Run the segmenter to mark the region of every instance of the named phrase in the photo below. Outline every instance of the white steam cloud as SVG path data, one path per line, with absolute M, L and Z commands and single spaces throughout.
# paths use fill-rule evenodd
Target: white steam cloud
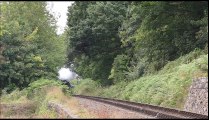
M 75 79 L 78 75 L 70 70 L 69 68 L 61 68 L 58 72 L 59 76 L 57 77 L 61 80 L 65 80 L 69 82 L 71 80 Z

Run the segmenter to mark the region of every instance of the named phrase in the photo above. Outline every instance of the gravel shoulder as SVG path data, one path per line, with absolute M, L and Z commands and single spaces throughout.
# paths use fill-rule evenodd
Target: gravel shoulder
M 96 116 L 96 118 L 135 118 L 139 119 L 148 118 L 154 118 L 149 116 L 148 116 L 144 114 L 136 113 L 138 112 L 131 111 L 121 108 L 115 107 L 117 106 L 110 105 L 103 103 L 95 101 L 82 98 L 74 98 L 79 102 L 79 106 L 81 106 L 81 108 L 85 108 L 88 112 L 94 116 Z

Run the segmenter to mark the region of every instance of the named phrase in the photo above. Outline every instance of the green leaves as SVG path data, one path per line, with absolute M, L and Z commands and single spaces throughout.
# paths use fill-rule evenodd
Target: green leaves
M 69 26 L 68 34 L 69 38 L 68 55 L 68 63 L 74 63 L 76 67 L 76 71 L 83 77 L 90 77 L 93 79 L 101 81 L 108 81 L 108 78 L 114 82 L 119 81 L 136 79 L 145 74 L 154 73 L 158 71 L 170 61 L 174 60 L 179 57 L 192 51 L 197 48 L 203 49 L 207 49 L 207 44 L 208 40 L 207 33 L 207 24 L 208 15 L 207 17 L 208 5 L 203 2 L 152 2 L 145 1 L 143 2 L 111 2 L 76 2 L 69 8 L 68 15 L 68 28 Z
M 1 4 L 1 13 L 0 38 L 0 72 L 1 88 L 7 87 L 11 84 L 13 84 L 17 87 L 22 88 L 26 87 L 29 83 L 43 76 L 48 77 L 56 77 L 56 67 L 62 66 L 64 64 L 65 38 L 62 38 L 56 35 L 56 28 L 55 24 L 56 20 L 49 13 L 46 9 L 46 2 L 4 2 Z
M 125 15 L 126 7 L 126 2 L 90 2 L 86 3 L 82 2 L 75 2 L 75 4 L 70 7 L 68 15 L 69 39 L 69 51 L 68 56 L 69 62 L 75 63 L 78 71 L 82 76 L 87 76 L 91 77 L 95 79 L 100 79 L 105 82 L 107 78 L 108 80 L 108 75 L 110 71 L 114 57 L 120 52 L 120 40 L 118 34 L 118 30 L 120 26 Z M 81 56 L 87 56 L 84 63 Z M 88 70 L 87 74 L 81 70 Z
M 207 9 L 207 5 L 203 5 L 203 3 L 199 3 L 195 4 L 194 2 L 181 2 L 177 4 L 172 4 L 169 2 L 141 2 L 138 4 L 133 4 L 129 5 L 129 11 L 127 15 L 128 17 L 124 20 L 122 28 L 120 32 L 120 36 L 124 47 L 129 54 L 133 54 L 131 66 L 137 66 L 138 68 L 133 67 L 129 70 L 133 72 L 133 73 L 137 73 L 137 71 L 143 71 L 148 74 L 149 73 L 153 73 L 161 69 L 168 61 L 172 61 L 180 56 L 188 53 L 196 48 L 204 48 L 206 42 L 202 42 L 201 45 L 196 45 L 197 39 L 194 37 L 199 28 L 191 24 L 191 20 L 200 19 L 203 17 L 204 9 Z M 200 11 L 198 15 L 196 11 Z M 139 66 L 138 65 L 142 63 L 144 64 Z M 139 23 L 137 24 L 130 24 L 132 23 Z M 135 19 L 138 22 L 134 22 Z M 136 27 L 138 29 L 132 29 Z M 138 20 L 135 18 L 139 18 Z
M 123 54 L 121 55 L 117 55 L 117 57 L 115 57 L 114 61 L 112 66 L 111 73 L 108 79 L 113 79 L 114 81 L 114 83 L 116 83 L 120 81 L 123 81 L 127 80 L 126 75 L 127 71 L 128 73 L 129 56 Z

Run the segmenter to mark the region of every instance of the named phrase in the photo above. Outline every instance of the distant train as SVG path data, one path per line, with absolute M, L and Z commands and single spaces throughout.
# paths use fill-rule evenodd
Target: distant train
M 72 80 L 61 80 L 62 82 L 70 88 L 74 88 L 74 84 L 73 86 L 70 82 Z M 81 77 L 80 79 L 80 75 L 79 77 L 75 72 L 74 75 L 75 73 L 74 81 L 76 79 L 77 80 L 77 84 L 79 84 Z
M 70 68 L 66 68 L 65 66 L 61 68 L 61 70 L 60 68 L 58 72 L 59 76 L 58 75 L 59 80 L 60 80 L 66 85 L 70 88 L 73 88 L 75 86 L 73 85 L 72 85 L 70 81 L 73 80 L 77 79 L 75 80 L 77 80 L 77 84 L 78 84 L 80 80 L 80 76 L 76 73 Z
M 68 81 L 64 80 L 63 80 L 62 82 L 70 88 L 73 88 L 75 86 L 73 85 Z

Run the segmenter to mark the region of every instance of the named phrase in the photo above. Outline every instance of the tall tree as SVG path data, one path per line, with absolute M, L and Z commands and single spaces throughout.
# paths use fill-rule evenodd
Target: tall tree
M 135 79 L 145 74 L 153 73 L 161 69 L 166 63 L 192 51 L 197 48 L 204 49 L 208 42 L 207 32 L 207 17 L 208 5 L 206 1 L 196 2 L 174 2 L 160 1 L 156 2 L 152 1 L 143 1 L 139 2 L 76 2 L 69 8 L 68 15 L 68 25 L 69 29 L 68 34 L 69 38 L 68 55 L 68 62 L 76 64 L 76 70 L 84 77 L 89 77 L 96 80 L 99 79 L 103 82 L 119 81 Z
M 69 61 L 74 62 L 77 66 L 77 71 L 85 77 L 92 77 L 90 78 L 101 80 L 101 83 L 108 84 L 112 82 L 107 80 L 109 75 L 114 58 L 120 51 L 120 47 L 121 43 L 118 34 L 118 30 L 121 25 L 124 15 L 125 17 L 127 3 L 125 2 L 75 2 L 75 4 L 69 9 L 68 20 L 70 43 L 69 48 L 71 48 L 71 52 L 69 54 Z M 85 73 L 83 73 L 83 68 L 86 68 L 85 72 L 89 70 L 88 75 L 85 76 Z
M 56 50 L 62 48 L 58 47 L 58 42 L 59 38 L 56 34 L 56 24 L 55 26 L 56 21 L 46 8 L 46 2 L 2 2 L 1 7 L 1 30 L 0 35 L 1 39 L 0 42 L 2 50 L 1 51 L 2 55 L 5 60 L 4 62 L 0 64 L 0 79 L 2 84 L 1 88 L 9 86 L 11 88 L 16 86 L 22 88 L 26 87 L 29 83 L 41 77 L 46 76 L 54 76 L 56 77 L 55 73 L 56 68 L 60 64 L 54 59 L 59 59 L 52 53 L 56 53 Z

